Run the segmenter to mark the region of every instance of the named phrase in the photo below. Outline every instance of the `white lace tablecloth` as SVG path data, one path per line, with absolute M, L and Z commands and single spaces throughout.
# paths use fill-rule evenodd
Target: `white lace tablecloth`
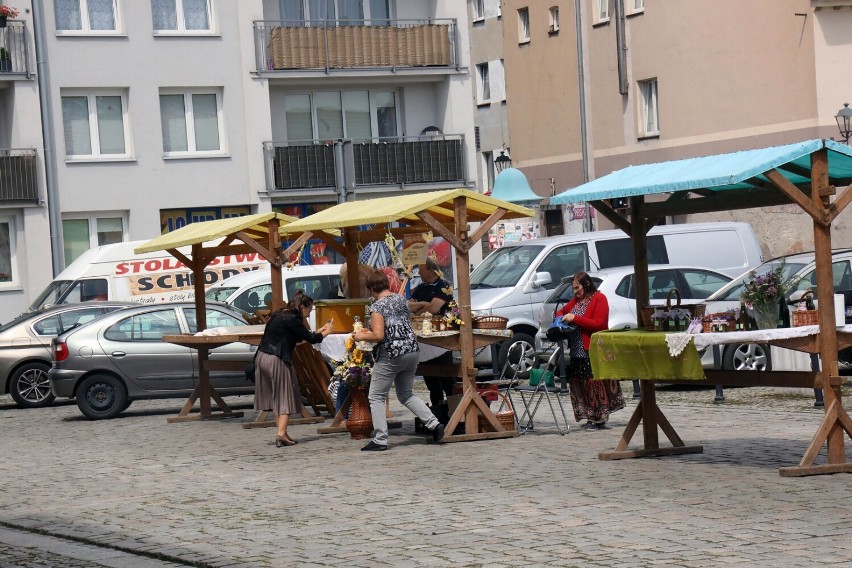
M 820 329 L 818 325 L 748 331 L 741 331 L 714 333 L 703 333 L 695 334 L 677 333 L 667 334 L 665 339 L 671 356 L 678 356 L 691 340 L 697 349 L 701 350 L 714 345 L 744 343 L 757 343 L 766 342 L 776 339 L 784 339 L 810 336 L 818 334 Z M 852 325 L 836 327 L 838 332 L 852 332 Z

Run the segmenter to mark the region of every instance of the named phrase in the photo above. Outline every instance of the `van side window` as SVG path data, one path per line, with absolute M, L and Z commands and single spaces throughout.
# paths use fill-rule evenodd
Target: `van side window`
M 232 301 L 233 306 L 245 312 L 252 313 L 257 310 L 266 308 L 265 300 L 267 293 L 271 294 L 271 284 L 264 284 L 250 288 Z
M 75 281 L 63 299 L 61 303 L 73 303 L 97 300 L 108 300 L 108 283 L 106 279 L 85 279 Z
M 554 248 L 536 269 L 536 272 L 548 272 L 551 276 L 551 283 L 543 287 L 546 289 L 555 289 L 560 283 L 562 278 L 576 274 L 578 272 L 588 270 L 588 255 L 586 244 L 584 243 Z
M 597 241 L 595 244 L 601 269 L 624 266 L 630 266 L 634 264 L 632 242 L 630 238 L 621 238 Z M 649 235 L 647 239 L 648 264 L 669 264 L 667 249 L 662 235 Z
M 339 285 L 340 279 L 339 275 L 314 275 L 301 278 L 287 278 L 286 283 L 287 297 L 291 298 L 295 295 L 296 291 L 300 289 L 314 300 L 336 298 L 337 289 Z

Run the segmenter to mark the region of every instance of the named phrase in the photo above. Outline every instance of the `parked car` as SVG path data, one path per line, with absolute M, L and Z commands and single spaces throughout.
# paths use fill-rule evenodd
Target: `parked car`
M 0 378 L 3 387 L 2 394 L 9 393 L 20 408 L 31 408 L 49 406 L 55 398 L 50 391 L 48 372 L 52 363 L 51 346 L 52 338 L 108 313 L 137 305 L 129 302 L 89 302 L 85 304 L 66 304 L 24 313 L 0 327 Z
M 676 288 L 680 295 L 682 304 L 695 304 L 704 302 L 706 298 L 731 281 L 731 277 L 720 272 L 699 267 L 660 265 L 649 265 L 649 293 L 651 305 L 664 305 L 671 289 Z M 609 318 L 609 329 L 620 329 L 635 328 L 637 324 L 635 279 L 633 267 L 621 267 L 601 271 L 589 272 L 590 277 L 607 299 L 610 307 Z M 542 306 L 539 317 L 539 331 L 536 336 L 536 344 L 539 352 L 548 350 L 554 346 L 545 336 L 546 330 L 554 320 L 554 313 L 573 297 L 572 278 L 567 276 Z M 672 306 L 678 301 L 673 298 Z
M 196 350 L 162 341 L 162 336 L 196 332 L 196 306 L 189 302 L 164 304 L 139 306 L 104 316 L 100 319 L 54 338 L 53 343 L 53 365 L 48 374 L 51 391 L 56 397 L 75 398 L 82 413 L 92 419 L 104 419 L 116 417 L 135 400 L 157 398 L 188 397 L 198 382 L 198 362 Z M 232 371 L 210 371 L 211 384 L 222 396 L 254 393 L 254 385 L 246 380 L 243 369 Z M 226 326 L 237 327 L 247 325 L 239 312 L 223 304 L 207 304 L 207 328 Z M 248 362 L 253 358 L 255 347 L 242 343 L 233 343 L 210 351 L 210 361 L 223 360 Z
M 784 279 L 793 279 L 795 285 L 787 295 L 787 303 L 800 297 L 803 291 L 810 288 L 817 295 L 815 258 L 813 251 L 778 257 L 769 260 L 755 269 L 755 274 L 763 274 L 783 264 Z M 722 369 L 731 370 L 772 370 L 772 352 L 780 348 L 769 349 L 766 344 L 734 344 L 724 346 L 721 356 Z M 750 272 L 746 272 L 729 283 L 707 299 L 707 313 L 717 313 L 739 308 L 741 295 L 745 284 L 750 279 Z M 852 290 L 852 249 L 837 249 L 832 252 L 832 265 L 834 293 L 841 293 Z M 852 350 L 848 349 L 840 352 L 839 357 L 842 367 L 848 367 L 847 363 L 852 362 Z M 703 355 L 704 360 L 713 355 L 709 353 Z

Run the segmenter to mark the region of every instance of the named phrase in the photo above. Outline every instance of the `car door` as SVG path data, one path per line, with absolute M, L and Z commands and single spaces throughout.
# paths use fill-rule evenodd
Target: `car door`
M 256 350 L 256 346 L 240 342 L 234 342 L 209 351 L 208 357 L 211 362 L 226 361 L 236 361 L 248 364 L 252 359 Z M 233 388 L 251 388 L 251 384 L 246 380 L 243 368 L 239 368 L 235 370 L 210 370 L 210 377 L 211 385 L 218 390 Z M 206 328 L 225 327 L 246 327 L 246 321 L 234 315 L 214 307 L 206 307 L 207 323 Z M 195 308 L 185 307 L 182 310 L 189 329 L 193 330 L 197 329 L 197 313 Z M 194 381 L 198 380 L 199 367 L 197 354 L 197 350 L 192 350 L 193 367 L 195 371 Z
M 179 323 L 176 307 L 168 306 L 134 314 L 120 320 L 106 329 L 100 337 L 101 345 L 107 357 L 115 367 L 127 380 L 146 393 L 152 394 L 183 390 L 190 391 L 194 384 L 194 367 L 190 348 L 163 342 L 162 336 L 179 334 L 183 331 Z M 133 390 L 129 384 L 131 395 Z

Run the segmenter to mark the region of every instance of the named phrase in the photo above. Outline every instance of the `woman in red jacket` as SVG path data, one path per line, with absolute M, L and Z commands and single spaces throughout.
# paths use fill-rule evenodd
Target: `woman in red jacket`
M 588 353 L 591 334 L 608 328 L 609 305 L 606 297 L 598 291 L 587 273 L 581 272 L 576 274 L 573 280 L 573 288 L 575 297 L 556 313 L 565 322 L 573 325 L 568 333 L 567 343 L 570 351 L 569 382 L 569 391 L 576 421 L 587 419 L 586 430 L 604 429 L 610 413 L 621 409 L 625 406 L 623 394 L 619 382 L 612 380 L 594 381 Z

